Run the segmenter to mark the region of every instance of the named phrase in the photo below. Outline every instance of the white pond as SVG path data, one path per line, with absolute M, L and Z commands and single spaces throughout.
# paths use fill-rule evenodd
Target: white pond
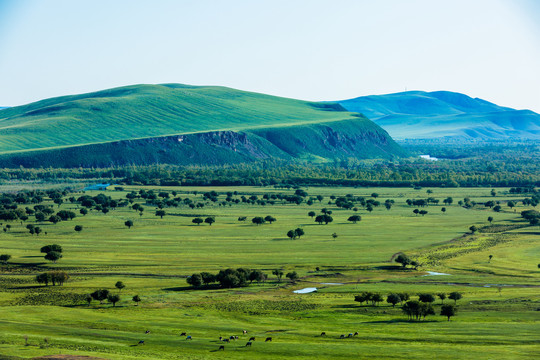
M 317 290 L 317 288 L 313 287 L 308 287 L 310 288 L 306 288 L 293 291 L 293 293 L 302 294 L 310 293 L 312 292 L 316 292 Z
M 430 271 L 426 271 L 428 274 L 422 276 L 450 276 L 451 274 L 436 272 Z

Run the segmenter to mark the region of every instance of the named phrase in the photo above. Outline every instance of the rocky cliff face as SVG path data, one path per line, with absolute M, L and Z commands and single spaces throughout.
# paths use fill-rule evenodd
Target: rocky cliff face
M 262 160 L 277 159 L 293 161 L 315 159 L 319 161 L 328 161 L 353 157 L 361 159 L 372 158 L 387 158 L 404 155 L 404 151 L 383 131 L 376 126 L 369 128 L 370 120 L 360 119 L 327 123 L 271 128 L 240 132 L 230 131 L 216 131 L 179 135 L 120 141 L 54 150 L 37 151 L 0 156 L 0 167 L 37 167 L 42 166 L 65 167 L 101 167 L 131 165 L 164 164 L 187 165 L 191 164 L 214 165 L 237 163 L 245 163 Z

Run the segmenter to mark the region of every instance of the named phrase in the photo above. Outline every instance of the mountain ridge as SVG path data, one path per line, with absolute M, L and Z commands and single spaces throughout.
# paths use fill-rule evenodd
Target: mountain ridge
M 425 92 L 421 91 L 410 91 L 392 94 L 363 96 L 347 100 L 338 101 L 346 110 L 362 113 L 389 132 L 391 136 L 397 139 L 414 138 L 426 138 L 457 137 L 465 139 L 479 139 L 490 140 L 510 139 L 516 137 L 526 139 L 540 139 L 540 115 L 530 110 L 518 110 L 507 107 L 503 107 L 482 99 L 470 97 L 464 94 L 446 91 Z

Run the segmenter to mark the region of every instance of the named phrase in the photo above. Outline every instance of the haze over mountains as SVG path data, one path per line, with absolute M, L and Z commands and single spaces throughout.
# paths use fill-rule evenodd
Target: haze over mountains
M 218 164 L 244 162 L 266 159 L 325 161 L 352 158 L 389 158 L 406 155 L 402 148 L 393 141 L 385 131 L 362 115 L 348 112 L 338 104 L 309 102 L 241 91 L 222 87 L 165 84 L 161 85 L 136 85 L 85 94 L 48 99 L 26 105 L 0 110 L 0 166 L 43 166 L 78 167 L 165 163 L 178 164 Z
M 467 139 L 495 140 L 514 139 L 540 139 L 540 115 L 529 110 L 518 110 L 499 106 L 481 99 L 454 92 L 441 91 L 433 92 L 410 91 L 394 94 L 366 96 L 338 102 L 347 110 L 361 113 L 385 129 L 395 139 L 422 139 L 452 137 Z

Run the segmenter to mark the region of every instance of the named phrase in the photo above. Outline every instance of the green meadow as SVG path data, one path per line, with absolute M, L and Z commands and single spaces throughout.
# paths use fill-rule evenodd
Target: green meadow
M 37 223 L 33 216 L 24 223 L 10 222 L 11 228 L 0 234 L 1 252 L 13 257 L 1 267 L 0 288 L 0 352 L 7 360 L 60 354 L 85 355 L 108 359 L 397 359 L 426 358 L 449 359 L 530 359 L 540 357 L 540 228 L 521 219 L 520 212 L 533 207 L 521 205 L 526 195 L 509 194 L 508 188 L 499 188 L 493 197 L 490 188 L 434 188 L 428 189 L 316 187 L 303 189 L 311 196 L 323 195 L 323 200 L 298 205 L 276 200 L 274 205 L 235 203 L 220 205 L 228 192 L 237 192 L 232 198 L 279 194 L 293 195 L 295 190 L 266 187 L 155 187 L 124 186 L 120 192 L 111 187 L 106 192 L 88 191 L 84 195 L 104 194 L 120 200 L 133 190 L 175 191 L 177 196 L 205 206 L 192 209 L 186 205 L 165 208 L 164 218 L 155 215 L 156 207 L 135 198 L 145 209 L 142 215 L 128 207 L 119 207 L 105 214 L 92 209 L 86 216 L 79 215 L 80 204 L 67 201 L 68 196 L 80 197 L 82 193 L 67 195 L 62 205 L 53 204 L 55 210 L 73 210 L 78 217 L 57 223 Z M 458 313 L 449 321 L 440 315 L 441 299 L 434 301 L 435 314 L 422 321 L 409 321 L 398 304 L 394 307 L 385 301 L 373 306 L 353 301 L 363 291 L 379 292 L 385 297 L 390 293 L 407 293 L 416 301 L 416 294 L 460 292 L 464 297 L 457 301 Z M 241 288 L 223 289 L 216 286 L 193 288 L 185 280 L 190 274 L 238 267 L 263 270 L 268 280 Z M 357 204 L 358 211 L 339 209 L 330 196 L 370 197 L 374 192 L 381 204 L 370 212 Z M 35 275 L 53 269 L 66 271 L 71 278 L 62 286 L 45 286 L 35 283 Z M 84 297 L 98 289 L 107 289 L 122 299 L 115 305 L 94 301 L 87 305 Z M 56 264 L 45 260 L 39 248 L 52 243 L 63 246 L 63 257 Z M 429 211 L 425 216 L 415 214 L 406 201 L 431 197 L 440 201 L 421 209 Z M 391 259 L 400 251 L 422 264 L 416 269 L 403 269 Z M 307 215 L 311 210 L 319 214 L 324 207 L 332 211 L 332 223 L 320 225 Z M 284 276 L 279 282 L 271 271 L 298 272 L 299 280 L 292 282 Z M 250 221 L 253 217 L 275 216 L 277 222 L 255 225 Z M 290 229 L 303 228 L 305 235 L 292 241 L 286 234 Z M 218 202 L 204 201 L 202 193 L 213 190 L 219 194 Z M 191 223 L 194 217 L 215 217 L 213 225 Z M 497 213 L 481 204 L 498 200 L 503 210 Z M 44 229 L 39 236 L 29 234 L 26 225 L 31 223 Z M 478 204 L 468 209 L 457 204 L 466 197 Z M 292 291 L 315 286 L 318 291 L 299 295 Z M 218 338 L 238 335 L 239 339 L 224 343 Z M 357 225 L 346 220 L 352 215 L 362 216 Z M 389 211 L 383 204 L 388 198 L 395 202 Z M 118 280 L 127 286 L 120 291 L 114 287 Z M 136 294 L 142 299 L 138 305 L 130 299 Z M 453 197 L 452 205 L 442 204 L 446 197 Z M 75 224 L 84 226 L 82 232 L 74 232 Z M 130 229 L 123 224 L 130 219 L 134 224 Z M 473 225 L 480 230 L 472 234 L 468 228 Z M 506 203 L 511 200 L 518 204 L 512 209 Z M 252 347 L 244 346 L 253 335 Z M 358 331 L 358 336 L 339 338 Z M 428 271 L 447 274 L 430 276 Z

